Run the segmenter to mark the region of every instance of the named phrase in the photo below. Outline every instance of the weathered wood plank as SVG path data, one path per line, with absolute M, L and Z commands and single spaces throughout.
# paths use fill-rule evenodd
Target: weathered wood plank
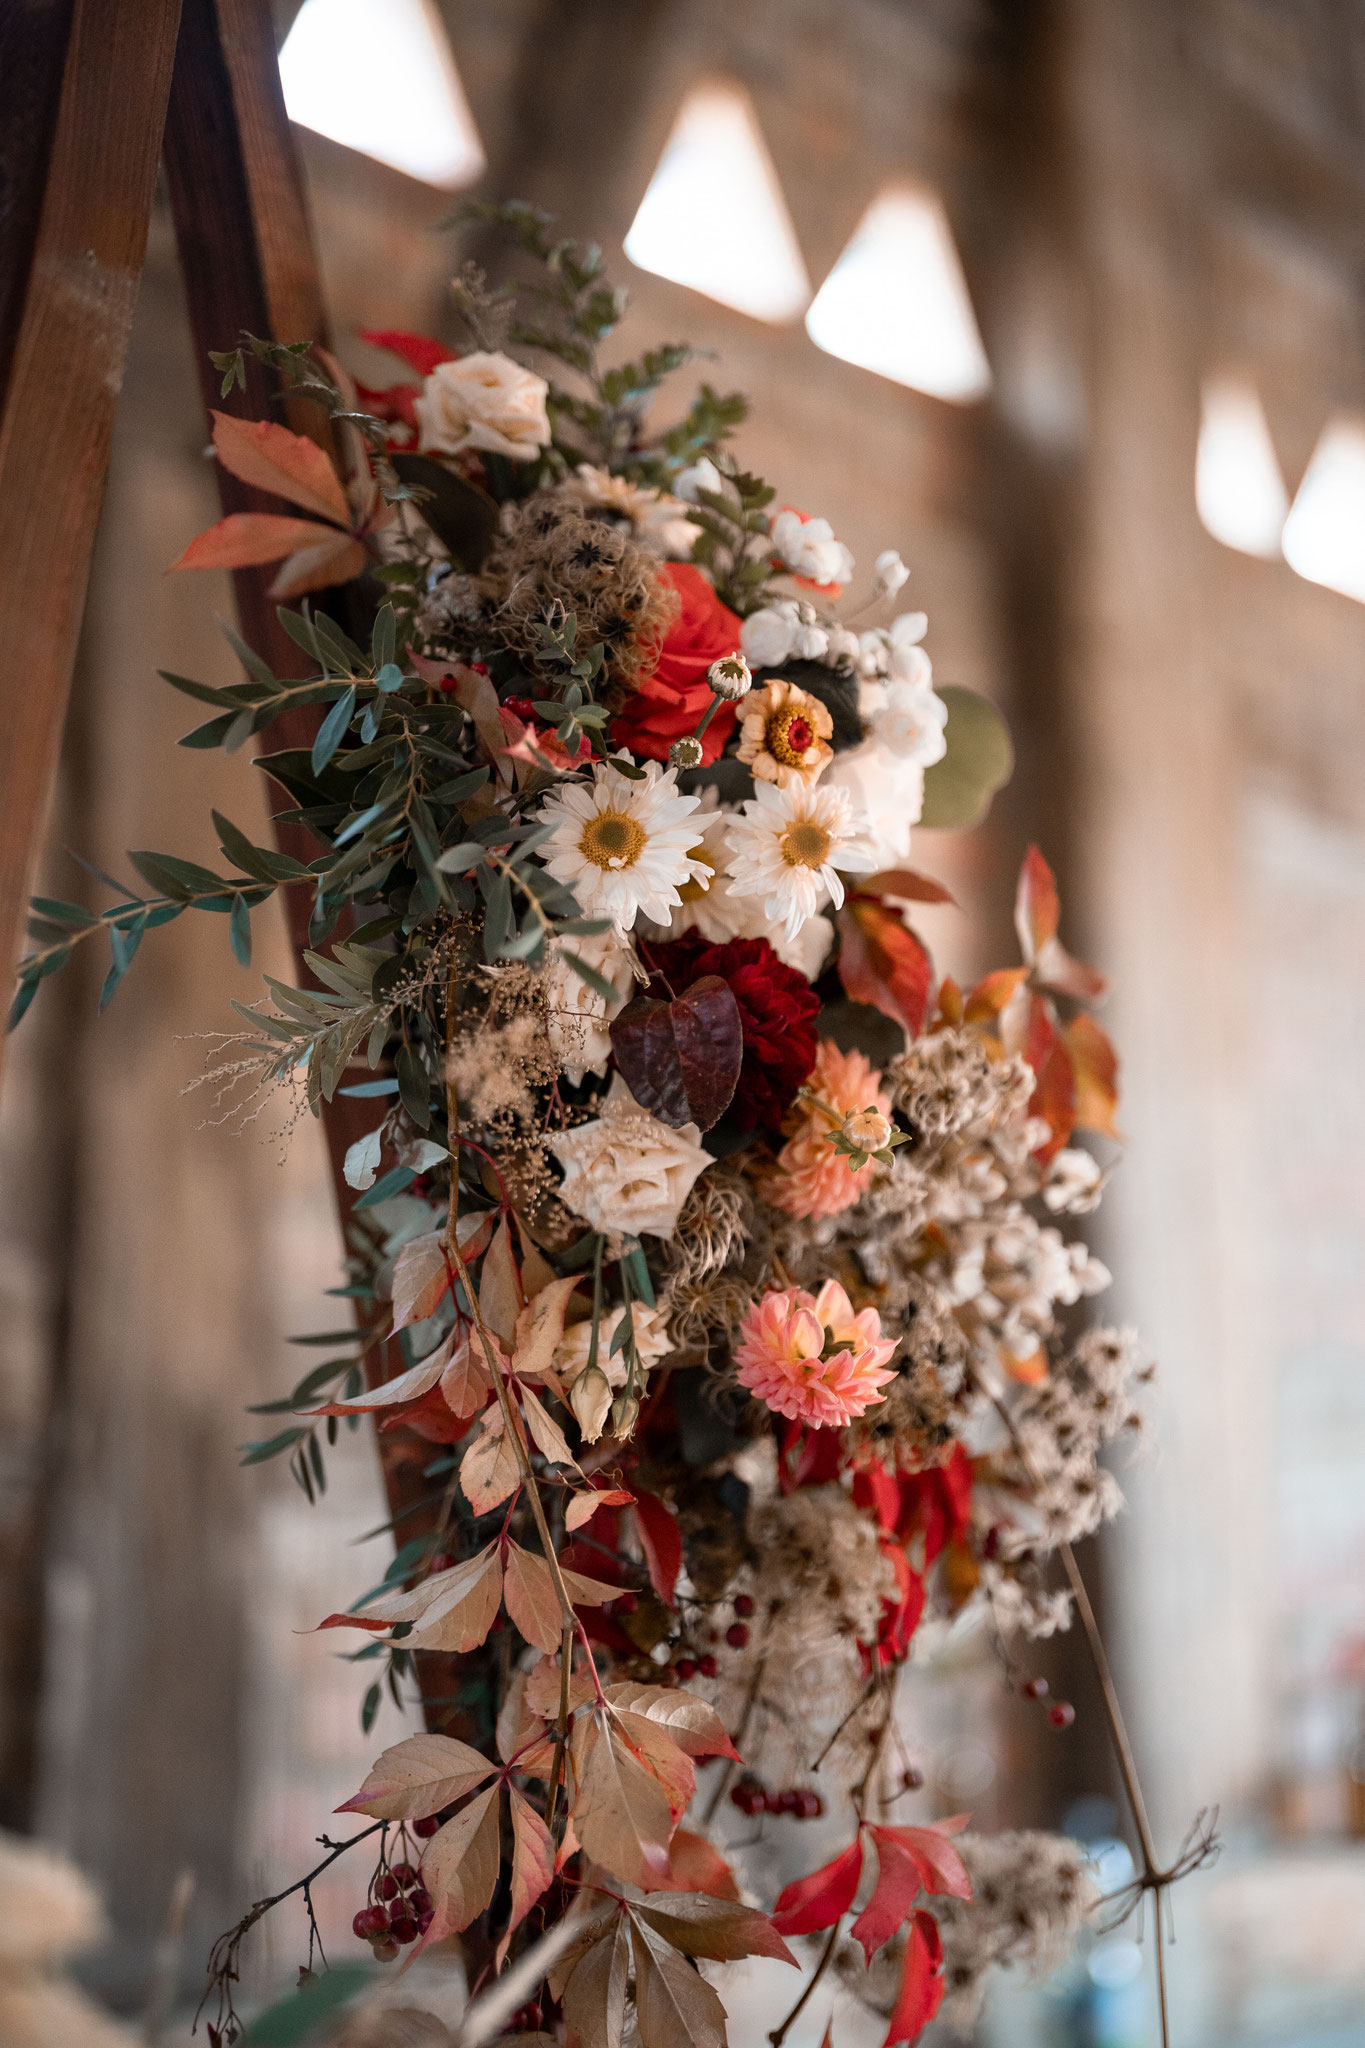
M 0 756 L 0 958 L 7 971 L 19 937 L 31 861 L 46 809 L 58 750 L 135 297 L 145 254 L 149 216 L 181 0 L 75 0 L 41 212 L 0 424 L 0 612 L 5 740 Z M 0 81 L 0 127 L 33 81 L 22 65 Z M 21 261 L 23 237 L 16 235 L 11 261 Z

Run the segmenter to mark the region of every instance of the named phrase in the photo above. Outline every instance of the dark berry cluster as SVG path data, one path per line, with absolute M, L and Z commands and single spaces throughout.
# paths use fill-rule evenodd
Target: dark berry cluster
M 355 1915 L 352 1924 L 356 1937 L 370 1941 L 376 1960 L 387 1961 L 396 1957 L 401 1948 L 416 1942 L 432 1923 L 433 1906 L 418 1869 L 406 1861 L 387 1867 L 381 1865 L 370 1885 L 370 1903 Z M 433 1821 L 430 1832 L 439 1824 Z
M 1048 1720 L 1055 1729 L 1064 1730 L 1070 1727 L 1075 1719 L 1075 1709 L 1068 1701 L 1054 1701 L 1048 1708 Z M 1048 1681 L 1039 1675 L 1026 1681 L 1020 1687 L 1021 1696 L 1032 1701 L 1041 1701 L 1047 1697 L 1049 1690 Z
M 779 1791 L 768 1791 L 754 1774 L 745 1772 L 730 1791 L 730 1801 L 747 1816 L 753 1817 L 759 1814 L 785 1815 L 799 1820 L 819 1818 L 824 1812 L 824 1801 L 820 1794 L 809 1788 L 789 1788 Z

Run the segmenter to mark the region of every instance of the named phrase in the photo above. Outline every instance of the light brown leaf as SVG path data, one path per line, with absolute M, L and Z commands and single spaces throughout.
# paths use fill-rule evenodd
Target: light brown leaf
M 630 1492 L 620 1488 L 614 1488 L 574 1494 L 567 1508 L 565 1517 L 566 1529 L 571 1532 L 584 1525 L 595 1513 L 599 1507 L 632 1505 L 634 1497 Z
M 484 1514 L 507 1499 L 519 1482 L 520 1470 L 515 1448 L 506 1431 L 501 1410 L 490 1410 L 479 1432 L 465 1452 L 460 1469 L 460 1487 L 476 1513 Z
M 364 543 L 339 534 L 329 542 L 301 549 L 288 557 L 272 582 L 268 594 L 279 600 L 286 600 L 316 590 L 352 580 L 362 574 L 367 564 L 367 555 Z
M 563 1631 L 563 1620 L 551 1574 L 543 1557 L 532 1554 L 514 1542 L 507 1544 L 504 1600 L 509 1617 L 528 1642 L 548 1654 L 560 1647 Z
M 618 1726 L 604 1727 L 598 1714 L 580 1715 L 574 1723 L 573 1746 L 577 1792 L 572 1811 L 576 1830 L 586 1853 L 616 1876 L 645 1887 L 667 1871 L 667 1845 L 672 1829 L 672 1814 L 664 1787 L 634 1753 Z
M 692 1756 L 717 1755 L 737 1759 L 738 1755 L 719 1716 L 709 1703 L 683 1689 L 670 1689 L 654 1685 L 627 1682 L 606 1688 L 605 1696 L 615 1708 L 638 1715 L 644 1715 L 661 1726 L 678 1746 Z
M 213 441 L 219 462 L 242 481 L 348 526 L 351 510 L 342 484 L 329 459 L 316 442 L 270 421 L 246 421 L 214 410 Z
M 509 1784 L 508 1793 L 513 1842 L 511 1877 L 511 1911 L 508 1925 L 498 1945 L 496 1966 L 501 1969 L 512 1934 L 535 1902 L 547 1889 L 554 1876 L 554 1842 L 545 1822 L 520 1793 Z
M 695 1769 L 689 1757 L 658 1724 L 643 1715 L 628 1712 L 614 1714 L 615 1723 L 639 1759 L 664 1788 L 674 1821 L 685 1811 L 695 1793 L 696 1783 Z
M 498 1546 L 495 1542 L 473 1557 L 443 1572 L 431 1574 L 410 1591 L 383 1595 L 367 1604 L 357 1617 L 336 1617 L 336 1622 L 352 1621 L 362 1626 L 408 1622 L 415 1625 L 404 1646 L 463 1654 L 485 1641 L 501 1604 L 502 1564 Z
M 672 1946 L 695 1958 L 733 1962 L 755 1954 L 799 1966 L 797 1960 L 765 1914 L 739 1903 L 708 1897 L 694 1891 L 656 1892 L 633 1910 Z
M 478 1795 L 434 1836 L 421 1857 L 420 1872 L 433 1903 L 433 1918 L 424 1936 L 410 1953 L 414 1956 L 432 1943 L 464 1930 L 490 1902 L 501 1866 L 497 1784 Z
M 441 1377 L 441 1396 L 455 1416 L 461 1418 L 474 1415 L 485 1405 L 494 1386 L 484 1355 L 481 1341 L 466 1330 L 456 1338 L 452 1332 L 452 1351 Z
M 1064 1034 L 1074 1073 L 1076 1123 L 1083 1128 L 1121 1139 L 1121 1134 L 1114 1121 L 1118 1103 L 1118 1058 L 1112 1043 L 1100 1027 L 1088 1015 L 1081 1013 L 1074 1018 Z
M 522 1378 L 538 1376 L 552 1362 L 555 1349 L 561 1341 L 567 1304 L 579 1282 L 578 1275 L 554 1280 L 534 1295 L 517 1317 L 515 1328 L 515 1344 L 512 1363 L 515 1370 Z
M 167 573 L 216 567 L 233 568 L 258 565 L 282 559 L 310 543 L 331 545 L 349 538 L 315 521 L 283 515 L 255 513 L 236 513 L 223 518 L 192 540 L 182 553 L 169 567 Z
M 546 1973 L 546 1981 L 554 1998 L 562 2000 L 567 1985 L 578 1965 L 590 1949 L 610 1934 L 619 1915 L 619 1907 L 612 1905 L 588 1921 L 570 1944 L 551 1964 Z
M 392 1283 L 393 1329 L 395 1333 L 413 1322 L 424 1320 L 433 1314 L 451 1285 L 451 1270 L 446 1253 L 443 1233 L 431 1232 L 412 1239 L 401 1248 L 395 1264 Z
M 479 1287 L 479 1307 L 483 1319 L 507 1350 L 512 1348 L 518 1316 L 521 1311 L 521 1298 L 509 1233 L 504 1219 L 495 1232 L 482 1266 Z
M 554 1721 L 558 1717 L 561 1682 L 560 1658 L 555 1656 L 542 1658 L 527 1675 L 525 1697 L 527 1707 L 545 1721 Z M 591 1677 L 585 1670 L 571 1671 L 569 1690 L 570 1712 L 586 1704 L 595 1697 Z
M 623 2037 L 630 1958 L 629 1924 L 623 1912 L 576 1964 L 563 1993 L 564 2015 L 572 2048 L 619 2048 Z
M 513 1673 L 499 1710 L 495 1732 L 498 1754 L 505 1763 L 510 1761 L 526 1743 L 543 1730 L 543 1718 L 526 1704 L 528 1674 L 524 1670 Z
M 734 1901 L 739 1900 L 739 1890 L 731 1867 L 719 1850 L 703 1836 L 680 1826 L 675 1831 L 670 1847 L 668 1890 L 699 1892 L 713 1898 Z
M 642 2048 L 726 2048 L 725 2011 L 718 1996 L 692 1965 L 645 1923 L 631 1915 L 636 1978 L 636 2017 Z
M 347 1400 L 329 1402 L 315 1409 L 300 1411 L 312 1415 L 338 1415 L 366 1412 L 421 1397 L 441 1378 L 445 1369 L 450 1340 L 446 1339 L 425 1359 L 390 1381 Z
M 386 1749 L 372 1767 L 360 1792 L 337 1808 L 338 1812 L 358 1812 L 389 1821 L 421 1819 L 451 1804 L 485 1780 L 497 1766 L 462 1741 L 426 1731 Z
M 549 1414 L 531 1388 L 523 1385 L 520 1389 L 522 1409 L 527 1428 L 537 1448 L 549 1463 L 567 1465 L 576 1472 L 578 1468 L 560 1427 Z

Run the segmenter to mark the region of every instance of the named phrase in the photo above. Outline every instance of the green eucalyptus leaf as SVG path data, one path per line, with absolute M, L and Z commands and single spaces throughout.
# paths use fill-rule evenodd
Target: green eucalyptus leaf
M 923 806 L 919 824 L 934 829 L 970 829 L 983 821 L 995 793 L 1009 780 L 1014 768 L 1014 752 L 1008 728 L 999 711 L 984 697 L 961 686 L 946 685 L 936 692 L 948 706 L 945 757 L 925 770 Z
M 355 709 L 356 691 L 352 683 L 341 695 L 323 720 L 313 744 L 310 759 L 314 775 L 321 774 L 339 748 Z

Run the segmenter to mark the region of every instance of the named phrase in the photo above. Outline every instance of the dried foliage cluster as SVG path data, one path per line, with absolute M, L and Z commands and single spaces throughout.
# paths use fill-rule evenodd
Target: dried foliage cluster
M 933 685 L 922 613 L 896 612 L 900 557 L 879 556 L 853 628 L 838 607 L 855 566 L 825 520 L 775 505 L 726 447 L 744 405 L 703 385 L 682 420 L 660 431 L 650 406 L 684 348 L 603 370 L 597 352 L 622 311 L 595 250 L 552 240 L 542 216 L 501 209 L 535 270 L 519 296 L 458 282 L 476 346 L 460 355 L 411 334 L 369 335 L 410 367 L 413 380 L 359 392 L 329 358 L 249 341 L 243 346 L 331 414 L 331 452 L 277 424 L 216 415 L 218 460 L 299 510 L 229 517 L 190 544 L 178 567 L 278 563 L 282 622 L 313 664 L 306 681 L 281 680 L 240 641 L 243 681 L 224 689 L 167 678 L 211 712 L 186 745 L 240 747 L 301 703 L 322 711 L 312 749 L 265 751 L 259 763 L 319 852 L 299 862 L 218 821 L 226 873 L 150 852 L 130 856 L 143 881 L 101 912 L 39 901 L 18 1009 L 82 939 L 103 931 L 112 949 L 108 999 L 147 929 L 194 908 L 226 914 L 238 957 L 250 957 L 250 911 L 279 888 L 311 893 L 310 987 L 269 986 L 217 1063 L 222 1085 L 372 1101 L 374 1128 L 351 1148 L 348 1297 L 358 1326 L 278 1404 L 284 1425 L 250 1456 L 286 1456 L 311 1493 L 343 1419 L 368 1416 L 422 1468 L 383 1585 L 321 1625 L 365 1632 L 366 1718 L 420 1688 L 429 1729 L 386 1748 L 346 1809 L 370 1820 L 355 1931 L 381 1959 L 457 1942 L 477 1987 L 573 1910 L 582 1921 L 510 2029 L 570 2045 L 723 2043 L 723 2000 L 702 1969 L 819 1936 L 841 1982 L 887 2017 L 887 2044 L 912 2041 L 942 2002 L 966 2012 L 991 1961 L 1048 1962 L 1077 1930 L 1093 1896 L 1074 1847 L 1048 1838 L 961 1835 L 962 1817 L 906 1826 L 895 1684 L 925 1619 L 987 1608 L 999 1632 L 1049 1633 L 1070 1618 L 1055 1556 L 1120 1505 L 1102 1449 L 1134 1420 L 1139 1358 L 1128 1334 L 1067 1328 L 1067 1312 L 1109 1279 L 1074 1230 L 1105 1177 L 1076 1130 L 1114 1137 L 1115 1057 L 1090 1012 L 1103 984 L 1063 950 L 1050 869 L 1030 850 L 1016 905 L 1022 959 L 966 990 L 937 979 L 910 919 L 948 892 L 909 863 L 911 834 L 976 823 L 1010 768 L 1007 736 L 984 700 Z M 842 1844 L 833 1859 L 764 1900 L 764 1853 L 723 1856 L 714 1834 L 733 1814 L 826 1817 Z M 236 1949 L 261 1906 L 216 1951 L 213 2040 L 233 2040 Z M 241 352 L 222 357 L 225 394 L 244 373 Z

